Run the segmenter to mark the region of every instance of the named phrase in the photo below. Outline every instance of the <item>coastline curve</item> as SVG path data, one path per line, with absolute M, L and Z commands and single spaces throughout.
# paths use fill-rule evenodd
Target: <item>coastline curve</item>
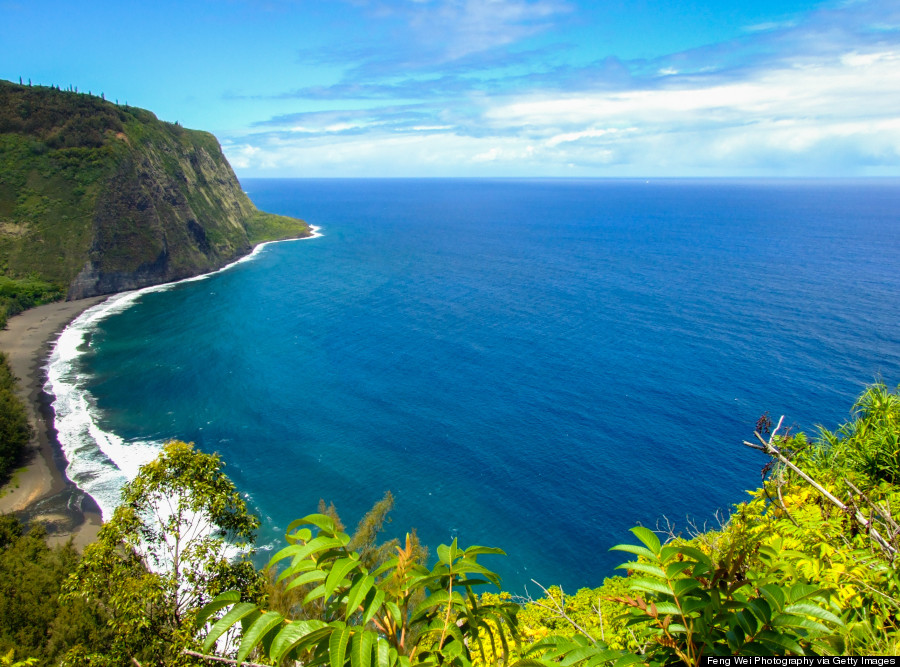
M 97 408 L 78 373 L 77 363 L 90 345 L 90 335 L 98 323 L 133 306 L 147 293 L 166 291 L 182 283 L 204 280 L 254 258 L 269 244 L 312 239 L 323 236 L 320 227 L 310 225 L 311 235 L 297 239 L 287 239 L 260 243 L 248 254 L 215 271 L 176 281 L 116 294 L 85 310 L 66 326 L 52 345 L 52 349 L 44 367 L 45 375 L 44 391 L 51 401 L 53 425 L 47 425 L 56 430 L 56 442 L 65 457 L 65 475 L 72 483 L 96 502 L 102 519 L 109 518 L 118 504 L 121 487 L 136 475 L 140 467 L 154 458 L 162 448 L 162 442 L 125 442 L 120 436 L 100 429 Z

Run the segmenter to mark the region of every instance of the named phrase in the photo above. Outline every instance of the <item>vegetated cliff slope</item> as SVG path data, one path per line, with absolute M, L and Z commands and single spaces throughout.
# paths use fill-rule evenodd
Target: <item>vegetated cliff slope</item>
M 0 274 L 15 278 L 31 275 L 63 286 L 71 299 L 132 289 L 188 277 L 213 270 L 249 252 L 258 241 L 309 236 L 308 226 L 301 221 L 258 211 L 242 190 L 214 135 L 159 121 L 152 112 L 110 102 L 95 96 L 0 81 Z

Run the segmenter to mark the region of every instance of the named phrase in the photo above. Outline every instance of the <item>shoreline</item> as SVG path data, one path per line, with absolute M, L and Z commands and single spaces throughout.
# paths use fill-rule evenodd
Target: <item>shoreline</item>
M 0 514 L 13 513 L 25 522 L 40 522 L 47 528 L 49 545 L 62 544 L 71 539 L 79 551 L 95 540 L 102 523 L 101 507 L 92 496 L 78 487 L 66 474 L 68 462 L 58 435 L 53 404 L 55 398 L 44 390 L 50 357 L 63 331 L 86 310 L 114 297 L 167 289 L 179 283 L 204 279 L 255 257 L 267 244 L 303 240 L 321 237 L 320 227 L 309 225 L 310 236 L 257 243 L 249 253 L 213 271 L 173 282 L 150 286 L 131 292 L 121 292 L 71 301 L 49 303 L 28 310 L 9 318 L 6 330 L 0 330 L 0 349 L 7 354 L 12 372 L 19 380 L 17 393 L 24 400 L 33 435 L 25 452 L 23 465 L 15 471 L 10 482 L 0 489 Z
M 10 483 L 3 487 L 0 499 L 0 513 L 13 513 L 26 522 L 37 521 L 47 526 L 49 542 L 53 544 L 65 543 L 70 537 L 79 550 L 94 540 L 101 524 L 99 509 L 93 499 L 82 492 L 65 475 L 66 461 L 56 437 L 52 398 L 43 391 L 46 378 L 45 364 L 58 337 L 68 324 L 88 308 L 107 299 L 110 294 L 73 301 L 56 302 L 32 308 L 9 318 L 6 330 L 0 330 L 0 349 L 7 354 L 12 372 L 19 380 L 17 393 L 25 401 L 28 417 L 33 429 L 33 435 L 26 449 L 23 466 L 16 471 Z

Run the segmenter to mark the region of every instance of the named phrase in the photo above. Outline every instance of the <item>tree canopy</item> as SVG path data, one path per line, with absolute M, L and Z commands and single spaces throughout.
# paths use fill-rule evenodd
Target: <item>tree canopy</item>
M 223 590 L 235 590 L 246 599 L 257 599 L 264 593 L 264 579 L 238 551 L 252 545 L 258 522 L 223 471 L 219 457 L 197 451 L 191 444 L 175 441 L 168 443 L 158 458 L 140 469 L 139 474 L 122 489 L 122 501 L 111 519 L 102 526 L 97 542 L 88 546 L 78 567 L 66 584 L 67 599 L 79 598 L 101 604 L 108 612 L 108 625 L 113 637 L 108 651 L 100 652 L 83 651 L 70 656 L 73 665 L 79 660 L 98 664 L 133 659 L 174 665 L 193 663 L 181 650 L 193 644 L 195 611 Z

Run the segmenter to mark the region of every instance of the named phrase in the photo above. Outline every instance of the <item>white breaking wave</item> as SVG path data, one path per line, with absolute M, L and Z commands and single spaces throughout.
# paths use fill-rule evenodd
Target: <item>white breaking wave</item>
M 272 243 L 311 239 L 322 236 L 319 227 L 310 226 L 313 235 L 300 239 L 261 243 L 248 255 L 214 272 L 178 281 L 113 295 L 105 301 L 86 310 L 66 327 L 57 339 L 46 366 L 47 378 L 44 389 L 53 399 L 54 419 L 57 437 L 68 463 L 66 473 L 70 480 L 97 502 L 104 520 L 109 519 L 120 500 L 120 492 L 125 483 L 136 476 L 141 466 L 154 459 L 162 449 L 163 441 L 126 441 L 118 435 L 99 428 L 99 412 L 92 397 L 86 389 L 85 377 L 79 377 L 77 360 L 89 349 L 90 335 L 101 321 L 134 305 L 146 293 L 169 290 L 179 283 L 202 280 L 256 257 L 264 247 Z

